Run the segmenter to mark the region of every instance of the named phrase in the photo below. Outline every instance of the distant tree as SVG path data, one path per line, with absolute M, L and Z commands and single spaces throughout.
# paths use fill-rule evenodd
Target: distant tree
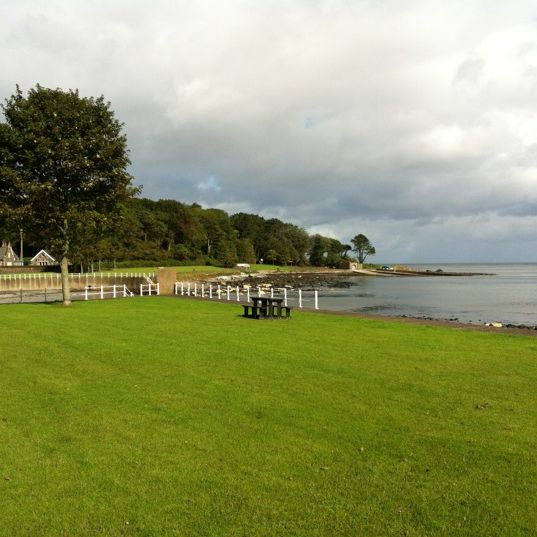
M 229 240 L 223 238 L 218 241 L 214 246 L 212 250 L 213 257 L 219 265 L 226 267 L 231 267 L 238 262 L 235 241 Z
M 237 253 L 237 257 L 240 262 L 252 263 L 256 263 L 256 258 L 253 246 L 250 239 L 238 239 L 236 249 Z
M 311 265 L 316 266 L 324 266 L 326 263 L 326 259 L 328 254 L 329 242 L 327 238 L 317 234 L 313 236 L 311 250 L 310 249 L 309 260 Z
M 255 241 L 260 239 L 261 234 L 262 234 L 265 222 L 264 218 L 258 215 L 245 213 L 236 213 L 230 217 L 232 223 L 234 227 L 238 232 L 240 239 L 249 239 L 255 247 Z
M 269 249 L 266 253 L 265 257 L 268 262 L 272 264 L 274 264 L 278 258 L 278 252 L 273 249 Z
M 233 227 L 228 214 L 224 211 L 220 209 L 207 209 L 205 210 L 201 210 L 200 219 L 205 230 L 206 236 L 206 254 L 212 257 L 217 257 L 212 250 L 219 242 L 228 239 L 235 239 L 236 231 Z M 225 257 L 230 257 L 227 253 Z M 225 247 L 228 248 L 229 244 Z
M 368 255 L 375 255 L 376 251 L 366 236 L 362 234 L 357 234 L 351 241 L 354 246 L 353 251 L 357 253 L 359 263 L 363 263 Z
M 24 96 L 18 85 L 15 93 L 2 106 L 6 121 L 0 124 L 0 211 L 5 212 L 11 220 L 24 218 L 25 227 L 35 238 L 49 244 L 55 255 L 61 258 L 63 301 L 65 305 L 70 304 L 68 261 L 75 262 L 80 250 L 87 240 L 105 233 L 116 216 L 118 205 L 136 192 L 131 186 L 132 177 L 126 171 L 129 162 L 126 138 L 122 131 L 122 124 L 117 121 L 104 98 L 81 97 L 77 90 L 48 89 L 37 85 Z

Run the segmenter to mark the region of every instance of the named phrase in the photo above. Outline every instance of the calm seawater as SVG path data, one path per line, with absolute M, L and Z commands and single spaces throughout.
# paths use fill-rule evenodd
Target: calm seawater
M 325 287 L 320 290 L 319 296 L 320 308 L 326 309 L 393 316 L 431 317 L 435 319 L 457 319 L 462 322 L 482 323 L 487 322 L 497 322 L 517 324 L 537 325 L 537 263 L 525 264 L 431 264 L 407 265 L 416 268 L 434 271 L 440 268 L 445 271 L 493 273 L 491 276 L 421 277 L 353 277 L 344 279 L 351 284 L 349 288 Z

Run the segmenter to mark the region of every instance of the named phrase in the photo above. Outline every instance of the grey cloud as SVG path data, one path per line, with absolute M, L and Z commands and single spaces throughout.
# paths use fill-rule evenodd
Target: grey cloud
M 376 236 L 381 250 L 409 259 L 440 258 L 444 241 L 455 256 L 471 255 L 472 247 L 457 246 L 456 236 L 475 224 L 482 233 L 468 236 L 479 258 L 495 252 L 489 236 L 499 235 L 497 221 L 505 224 L 505 232 L 528 253 L 528 238 L 521 242 L 537 206 L 535 73 L 537 69 L 537 37 L 532 2 L 521 1 L 509 6 L 500 1 L 396 2 L 299 1 L 290 6 L 281 2 L 186 2 L 67 1 L 14 3 L 0 0 L 0 44 L 2 48 L 0 90 L 7 97 L 18 81 L 25 89 L 39 82 L 46 86 L 77 87 L 85 94 L 105 95 L 125 126 L 131 150 L 132 171 L 146 196 L 168 198 L 283 218 L 314 230 L 325 230 L 346 241 L 360 230 Z
M 476 58 L 464 60 L 457 68 L 454 79 L 454 84 L 474 86 L 479 82 L 483 74 L 485 63 L 484 59 Z

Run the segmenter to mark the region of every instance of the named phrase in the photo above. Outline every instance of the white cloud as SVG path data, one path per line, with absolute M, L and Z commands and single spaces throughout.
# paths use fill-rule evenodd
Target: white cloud
M 537 100 L 537 27 L 533 2 L 389 0 L 347 2 L 339 0 L 283 2 L 215 1 L 93 1 L 69 0 L 15 2 L 0 0 L 0 94 L 9 96 L 18 82 L 25 90 L 38 82 L 48 87 L 78 87 L 83 94 L 104 94 L 127 128 L 135 177 L 144 185 L 144 194 L 281 217 L 317 230 L 324 230 L 347 242 L 357 231 L 379 237 L 377 250 L 412 259 L 439 259 L 445 251 L 442 243 L 450 241 L 450 256 L 495 259 L 494 237 L 512 241 L 507 251 L 521 259 L 534 256 L 528 244 L 537 212 Z M 471 246 L 463 247 L 455 238 L 462 232 Z

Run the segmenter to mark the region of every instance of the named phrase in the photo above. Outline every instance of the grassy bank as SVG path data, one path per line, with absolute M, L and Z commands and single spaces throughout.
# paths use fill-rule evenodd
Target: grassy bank
M 190 277 L 232 274 L 237 274 L 241 270 L 234 268 L 226 268 L 207 265 L 199 265 L 195 266 L 182 266 L 170 267 L 176 269 L 177 277 Z M 252 264 L 250 267 L 250 272 L 271 271 L 282 271 L 289 272 L 297 269 L 297 267 L 289 266 L 283 266 L 260 264 Z M 146 267 L 120 268 L 104 272 L 119 273 L 150 273 L 155 271 L 157 267 L 151 266 L 144 266 Z
M 536 526 L 537 472 L 534 459 L 537 442 L 537 339 L 467 332 L 450 329 L 297 312 L 290 321 L 256 321 L 240 318 L 238 306 L 161 297 L 78 303 L 68 310 L 58 305 L 18 305 L 1 307 L 0 350 L 0 535 L 11 536 L 146 536 L 191 535 L 305 536 L 501 536 L 531 535 Z

